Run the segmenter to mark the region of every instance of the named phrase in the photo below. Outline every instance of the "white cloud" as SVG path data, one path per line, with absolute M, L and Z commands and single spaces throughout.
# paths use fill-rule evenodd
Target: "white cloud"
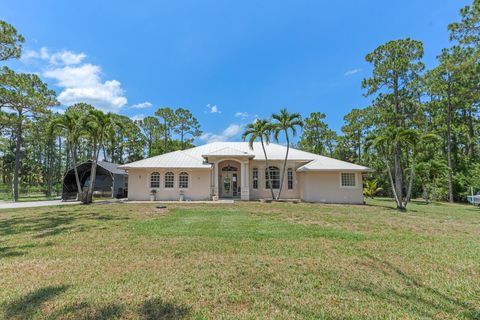
M 201 135 L 199 139 L 203 141 L 208 143 L 215 142 L 227 141 L 231 140 L 235 138 L 240 134 L 243 129 L 243 125 L 237 124 L 231 124 L 219 134 L 215 134 L 208 132 Z
M 359 68 L 355 68 L 350 70 L 349 70 L 344 73 L 345 76 L 349 76 L 353 75 L 362 71 L 363 70 Z
M 70 51 L 64 51 L 53 54 L 50 58 L 50 62 L 53 64 L 60 65 L 75 65 L 80 63 L 86 58 L 86 54 L 82 53 L 76 54 Z
M 220 115 L 221 111 L 217 108 L 219 107 L 216 105 L 207 104 L 207 108 L 209 113 L 219 113 Z
M 83 53 L 75 53 L 71 51 L 65 50 L 59 52 L 51 53 L 49 51 L 46 47 L 42 47 L 39 51 L 32 50 L 28 50 L 23 53 L 21 58 L 23 62 L 27 63 L 33 59 L 39 59 L 47 61 L 51 64 L 56 65 L 74 65 L 79 64 L 88 56 Z
M 68 66 L 61 68 L 57 68 L 45 71 L 43 74 L 45 77 L 50 78 L 57 80 L 57 85 L 63 87 L 90 87 L 95 85 L 100 82 L 100 75 L 101 69 L 99 66 L 90 64 L 86 64 L 76 67 L 72 67 Z
M 254 122 L 259 117 L 258 114 L 251 114 L 247 112 L 237 112 L 233 115 L 236 117 L 242 119 L 240 120 L 244 120 L 248 119 L 250 122 L 250 120 Z
M 133 121 L 139 120 L 143 120 L 146 116 L 143 114 L 139 114 L 137 115 L 133 115 L 135 116 L 131 117 L 131 120 L 135 120 Z
M 127 100 L 122 89 L 119 81 L 115 80 L 110 80 L 103 82 L 100 77 L 101 69 L 98 65 L 86 64 L 79 66 L 67 66 L 60 68 L 51 69 L 44 72 L 43 76 L 53 79 L 57 81 L 56 85 L 64 89 L 59 95 L 58 100 L 65 105 L 69 105 L 81 102 L 89 103 L 98 108 L 108 112 L 118 112 L 123 106 L 127 104 Z
M 130 108 L 137 109 L 145 109 L 150 108 L 152 107 L 152 103 L 145 101 L 147 102 L 144 102 L 132 105 L 131 107 L 130 105 Z
M 238 118 L 245 119 L 248 117 L 249 117 L 249 113 L 245 112 L 236 112 L 234 116 Z

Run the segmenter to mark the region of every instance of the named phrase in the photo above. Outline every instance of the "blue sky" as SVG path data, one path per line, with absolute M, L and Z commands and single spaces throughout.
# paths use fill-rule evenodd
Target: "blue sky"
M 431 0 L 391 1 L 382 0 L 308 1 L 221 1 L 199 0 L 185 1 L 39 1 L 1 0 L 0 18 L 14 25 L 27 39 L 23 59 L 9 64 L 18 71 L 37 73 L 58 92 L 60 101 L 67 105 L 81 100 L 90 102 L 100 108 L 137 118 L 153 114 L 158 107 L 188 107 L 200 121 L 205 134 L 199 142 L 219 140 L 239 140 L 242 126 L 257 117 L 267 117 L 284 107 L 307 116 L 312 111 L 326 112 L 329 126 L 338 131 L 343 123 L 343 116 L 353 108 L 364 108 L 371 100 L 362 96 L 361 79 L 370 75 L 372 69 L 364 60 L 365 55 L 379 45 L 389 40 L 410 37 L 424 42 L 426 66 L 435 66 L 435 58 L 442 48 L 449 46 L 447 24 L 459 19 L 458 10 L 471 1 L 455 0 Z

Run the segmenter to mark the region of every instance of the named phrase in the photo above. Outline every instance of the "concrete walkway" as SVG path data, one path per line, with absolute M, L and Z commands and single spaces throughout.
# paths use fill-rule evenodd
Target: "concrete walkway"
M 131 200 L 133 201 L 126 200 L 122 200 L 120 201 L 124 203 L 137 204 L 149 204 L 147 203 L 156 204 L 169 204 L 167 203 L 174 204 L 233 204 L 235 201 L 231 199 L 221 199 L 216 201 L 208 200 L 189 200 L 181 201 L 171 200 L 159 201 L 149 201 L 147 200 L 143 201 Z
M 41 201 L 19 202 L 0 202 L 0 209 L 6 209 L 25 208 L 40 207 L 49 206 L 70 205 L 79 204 L 82 202 L 74 201 L 63 202 L 60 200 L 48 200 L 46 201 Z
M 44 201 L 14 202 L 0 201 L 0 210 L 3 209 L 27 208 L 40 207 L 51 206 L 70 205 L 81 204 L 81 201 L 71 201 L 63 202 L 60 200 L 48 200 Z M 197 204 L 201 203 L 210 204 L 230 204 L 234 203 L 234 200 L 228 199 L 223 199 L 216 201 L 130 201 L 123 199 L 114 199 L 110 200 L 94 200 L 94 203 L 98 204 L 119 203 L 142 204 L 169 204 Z

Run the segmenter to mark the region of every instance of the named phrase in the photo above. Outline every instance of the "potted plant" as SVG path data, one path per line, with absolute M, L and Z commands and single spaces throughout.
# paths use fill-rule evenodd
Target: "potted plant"
M 150 201 L 155 201 L 156 199 L 156 195 L 157 191 L 156 189 L 152 189 L 150 192 Z

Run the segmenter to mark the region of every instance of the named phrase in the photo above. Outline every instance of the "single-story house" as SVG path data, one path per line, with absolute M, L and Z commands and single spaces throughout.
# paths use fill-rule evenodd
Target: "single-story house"
M 118 167 L 120 165 L 104 161 L 98 161 L 94 188 L 94 196 L 125 198 L 127 196 L 128 188 L 128 175 L 126 171 Z M 62 200 L 76 199 L 78 191 L 75 179 L 74 167 L 64 173 L 63 179 Z M 93 161 L 90 160 L 77 165 L 77 169 L 82 189 L 82 191 L 86 191 L 90 183 L 91 167 Z
M 267 174 L 270 174 L 270 181 L 276 193 L 280 187 L 281 173 L 287 147 L 272 143 L 265 145 L 269 169 L 266 165 L 264 153 L 260 142 L 255 142 L 252 149 L 247 142 L 215 142 L 189 149 L 171 152 L 120 166 L 120 168 L 128 171 L 129 200 L 149 200 L 153 190 L 156 200 L 212 200 L 226 198 L 249 200 L 272 198 Z M 370 168 L 291 148 L 290 148 L 281 197 L 285 199 L 298 199 L 308 202 L 363 204 L 363 196 L 362 173 L 370 171 Z

